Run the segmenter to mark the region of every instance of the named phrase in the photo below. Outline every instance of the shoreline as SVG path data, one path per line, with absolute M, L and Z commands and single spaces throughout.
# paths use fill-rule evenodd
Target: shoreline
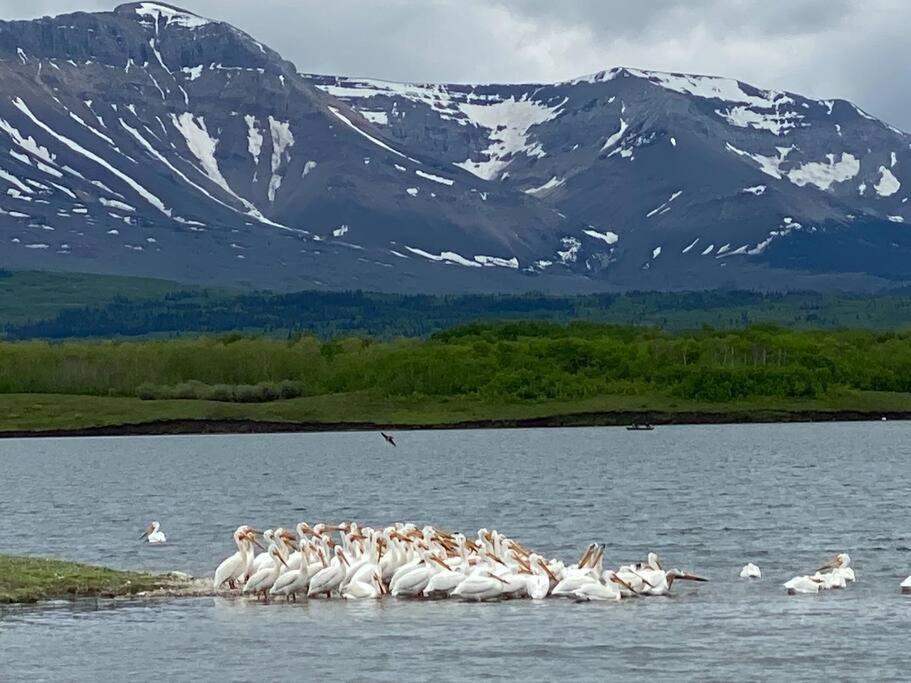
M 531 418 L 498 418 L 429 423 L 354 421 L 286 421 L 239 419 L 168 419 L 143 422 L 83 427 L 0 431 L 0 439 L 126 436 L 298 433 L 440 430 L 551 428 L 586 427 L 618 427 L 633 424 L 649 424 L 657 426 L 680 425 L 746 424 L 880 421 L 911 420 L 911 411 L 809 410 L 734 410 L 721 412 L 687 411 L 628 411 L 582 412 Z

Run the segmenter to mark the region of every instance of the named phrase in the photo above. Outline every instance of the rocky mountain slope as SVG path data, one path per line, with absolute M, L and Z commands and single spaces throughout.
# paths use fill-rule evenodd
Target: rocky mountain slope
M 545 85 L 413 85 L 302 74 L 276 52 L 231 26 L 159 3 L 139 2 L 106 11 L 0 24 L 0 267 L 150 275 L 196 282 L 294 289 L 319 287 L 420 291 L 573 291 L 619 288 L 660 289 L 730 285 L 765 287 L 873 287 L 909 279 L 908 192 L 903 169 L 911 163 L 911 138 L 842 100 L 820 101 L 756 88 L 728 79 L 615 69 L 569 82 Z

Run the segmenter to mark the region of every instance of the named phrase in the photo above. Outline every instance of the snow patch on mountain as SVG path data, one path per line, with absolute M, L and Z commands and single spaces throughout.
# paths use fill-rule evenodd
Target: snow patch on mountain
M 214 22 L 191 13 L 169 6 L 151 2 L 141 2 L 135 8 L 135 13 L 141 17 L 152 20 L 156 27 L 156 33 L 159 23 L 163 22 L 166 27 L 172 24 L 189 29 L 201 27 Z
M 209 134 L 203 116 L 196 117 L 187 111 L 178 115 L 171 113 L 172 124 L 182 135 L 190 151 L 201 164 L 201 169 L 207 177 L 231 195 L 236 196 L 221 172 L 218 165 L 215 155 L 218 139 Z
M 345 116 L 336 108 L 330 106 L 328 108 L 331 113 L 349 127 L 376 145 L 400 157 L 408 159 L 417 163 L 417 161 L 394 149 L 385 143 L 357 127 Z
M 611 148 L 620 141 L 628 128 L 627 122 L 622 118 L 620 118 L 618 131 L 609 136 L 601 148 L 602 152 Z
M 253 159 L 255 168 L 259 163 L 259 157 L 261 153 L 263 141 L 263 136 L 262 132 L 257 126 L 255 117 L 252 115 L 245 115 L 244 118 L 248 128 L 248 151 Z
M 716 110 L 716 114 L 725 119 L 729 124 L 743 128 L 751 128 L 759 130 L 766 130 L 777 136 L 784 134 L 795 128 L 808 125 L 800 122 L 806 117 L 796 112 L 788 111 L 781 112 L 777 110 L 767 113 L 744 106 L 737 106 L 724 111 Z
M 826 161 L 806 163 L 788 172 L 787 177 L 791 182 L 800 187 L 811 184 L 822 190 L 828 190 L 832 184 L 844 182 L 857 176 L 860 170 L 860 161 L 851 154 L 846 152 L 841 154 L 841 158 L 837 162 L 835 153 L 826 155 Z
M 650 218 L 655 215 L 660 215 L 670 210 L 670 204 L 682 194 L 684 190 L 677 190 L 667 200 L 657 207 L 646 214 L 646 218 Z
M 482 267 L 482 264 L 474 260 L 470 260 L 453 251 L 443 251 L 439 254 L 435 254 L 416 248 L 406 245 L 405 249 L 416 255 L 435 261 L 455 264 L 468 267 Z
M 518 270 L 519 266 L 519 262 L 517 258 L 513 257 L 509 259 L 482 255 L 477 255 L 473 257 L 476 262 L 488 267 L 501 267 Z
M 270 202 L 274 202 L 276 194 L 282 183 L 282 176 L 279 171 L 284 161 L 290 161 L 290 154 L 289 150 L 294 144 L 294 137 L 290 129 L 290 122 L 277 120 L 270 115 L 268 118 L 272 143 L 271 170 L 271 176 L 268 188 L 267 195 Z
M 416 170 L 415 174 L 420 177 L 446 186 L 451 186 L 455 183 L 453 180 L 446 178 L 433 174 L 420 170 Z
M 470 158 L 454 164 L 485 180 L 492 180 L 508 165 L 514 155 L 525 152 L 530 156 L 544 157 L 546 154 L 540 147 L 529 144 L 528 133 L 533 126 L 542 124 L 559 116 L 568 98 L 555 106 L 548 106 L 537 101 L 528 99 L 528 95 L 524 94 L 519 100 L 514 96 L 504 100 L 481 103 L 459 102 L 458 107 L 472 124 L 489 130 L 488 136 L 489 146 L 480 153 L 481 161 L 475 161 Z
M 523 190 L 524 193 L 534 196 L 538 196 L 548 194 L 553 190 L 565 184 L 566 180 L 565 178 L 558 178 L 554 176 L 542 185 Z
M 588 229 L 584 229 L 583 233 L 595 239 L 601 240 L 605 242 L 609 245 L 613 245 L 619 240 L 619 236 L 615 233 L 610 231 L 600 232 L 592 228 Z
M 881 197 L 888 197 L 897 193 L 901 189 L 901 184 L 894 174 L 884 166 L 879 166 L 880 177 L 878 181 L 874 186 L 876 193 Z M 893 154 L 893 162 L 894 160 L 894 152 Z

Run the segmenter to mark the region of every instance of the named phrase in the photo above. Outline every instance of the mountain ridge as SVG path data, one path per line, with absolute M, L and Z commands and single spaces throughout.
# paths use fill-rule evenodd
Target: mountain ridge
M 911 162 L 907 135 L 843 100 L 816 100 L 723 78 L 652 72 L 620 67 L 556 84 L 421 85 L 300 73 L 295 65 L 241 30 L 161 2 L 119 4 L 112 12 L 76 13 L 0 25 L 0 175 L 0 267 L 150 275 L 192 282 L 290 289 L 374 289 L 392 291 L 575 291 L 702 288 L 732 284 L 751 287 L 874 288 L 904 282 L 911 245 L 900 224 L 911 219 L 901 169 Z

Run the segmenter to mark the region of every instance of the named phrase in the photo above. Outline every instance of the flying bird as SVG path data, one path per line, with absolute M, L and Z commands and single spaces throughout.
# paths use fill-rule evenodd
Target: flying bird
M 396 446 L 396 444 L 393 436 L 385 433 L 381 432 L 382 437 L 384 438 L 387 443 L 394 447 Z

